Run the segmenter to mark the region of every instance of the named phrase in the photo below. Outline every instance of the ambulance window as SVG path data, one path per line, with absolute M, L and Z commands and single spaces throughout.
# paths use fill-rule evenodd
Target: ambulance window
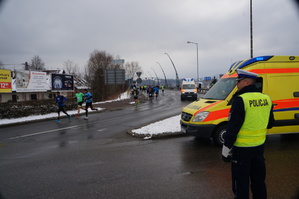
M 183 89 L 195 89 L 195 87 L 196 89 L 195 84 L 183 84 Z
M 227 98 L 227 97 L 235 87 L 236 85 L 236 78 L 221 78 L 221 79 L 217 81 L 217 82 L 203 97 L 203 99 L 208 99 L 223 100 Z
M 262 92 L 263 88 L 263 81 L 262 77 L 258 77 L 256 80 L 256 83 L 255 84 L 259 92 Z

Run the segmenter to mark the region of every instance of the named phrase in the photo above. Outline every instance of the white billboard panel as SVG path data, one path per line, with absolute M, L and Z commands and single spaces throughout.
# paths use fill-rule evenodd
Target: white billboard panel
M 48 83 L 46 72 L 32 71 L 15 71 L 15 75 L 13 79 L 13 90 L 17 92 L 45 92 L 49 90 L 51 90 L 50 86 Z

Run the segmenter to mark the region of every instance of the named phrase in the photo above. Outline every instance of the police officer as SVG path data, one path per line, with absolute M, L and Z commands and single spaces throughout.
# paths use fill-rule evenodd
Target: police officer
M 224 135 L 224 143 L 222 151 L 222 159 L 226 162 L 231 161 L 232 183 L 232 189 L 236 199 L 249 199 L 249 185 L 251 188 L 253 199 L 263 199 L 267 198 L 266 184 L 265 183 L 266 172 L 264 156 L 264 144 L 265 142 L 267 129 L 272 128 L 274 121 L 272 102 L 269 96 L 259 92 L 254 84 L 258 74 L 238 69 L 237 70 L 238 76 L 236 84 L 238 89 L 233 98 L 227 129 Z

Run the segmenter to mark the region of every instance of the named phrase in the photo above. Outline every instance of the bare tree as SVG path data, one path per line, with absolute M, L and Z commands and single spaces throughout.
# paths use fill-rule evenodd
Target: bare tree
M 133 62 L 127 62 L 125 65 L 125 70 L 128 77 L 133 78 L 138 75 L 135 74 L 137 73 L 135 72 L 142 72 L 142 70 L 141 65 L 140 67 L 138 62 L 131 61 Z
M 63 63 L 63 64 L 65 71 L 66 69 L 67 74 L 77 75 L 75 76 L 80 77 L 81 77 L 81 75 L 78 64 L 77 64 L 70 60 L 68 60 Z
M 45 67 L 45 65 L 41 58 L 37 55 L 35 55 L 31 60 L 31 64 L 29 66 L 29 70 L 38 71 L 46 70 L 45 69 L 44 65 Z
M 109 54 L 104 51 L 100 51 L 94 50 L 91 54 L 87 65 L 85 69 L 85 77 L 86 79 L 90 84 L 93 95 L 94 100 L 98 100 L 100 101 L 108 99 L 113 96 L 117 94 L 117 92 L 120 92 L 119 86 L 113 85 L 105 85 L 105 79 L 104 74 L 106 69 L 117 69 L 115 65 L 112 64 L 113 57 Z

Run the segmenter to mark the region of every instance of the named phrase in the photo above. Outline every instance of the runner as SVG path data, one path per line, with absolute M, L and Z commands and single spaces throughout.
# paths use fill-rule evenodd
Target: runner
M 152 102 L 154 95 L 154 89 L 150 86 L 149 85 L 147 90 L 149 101 Z
M 75 99 L 77 100 L 78 106 L 77 108 L 78 112 L 78 113 L 74 116 L 79 117 L 80 112 L 80 108 L 81 109 L 85 110 L 84 109 L 82 106 L 84 98 L 84 94 L 82 92 L 81 93 L 79 89 L 76 89 L 76 95 Z
M 164 96 L 164 92 L 165 86 L 164 85 L 161 86 L 162 93 Z
M 55 100 L 58 106 L 58 111 L 57 109 L 58 116 L 56 120 L 56 122 L 60 122 L 60 114 L 61 110 L 64 114 L 66 114 L 69 120 L 70 120 L 71 116 L 64 110 L 64 103 L 66 102 L 67 98 L 62 95 L 61 95 L 59 91 L 57 91 L 57 94 Z
M 91 110 L 97 110 L 99 109 L 93 108 L 92 101 L 92 94 L 90 92 L 89 93 L 87 89 L 84 89 L 85 94 L 84 97 L 86 104 L 85 109 L 86 117 L 83 119 L 88 120 L 88 109 L 90 106 Z
M 159 92 L 159 88 L 158 84 L 155 88 L 154 86 L 154 91 L 156 99 L 158 98 Z
M 135 87 L 133 91 L 132 90 L 132 94 L 134 98 L 135 105 L 137 105 L 139 102 L 138 98 L 139 92 L 137 88 Z

